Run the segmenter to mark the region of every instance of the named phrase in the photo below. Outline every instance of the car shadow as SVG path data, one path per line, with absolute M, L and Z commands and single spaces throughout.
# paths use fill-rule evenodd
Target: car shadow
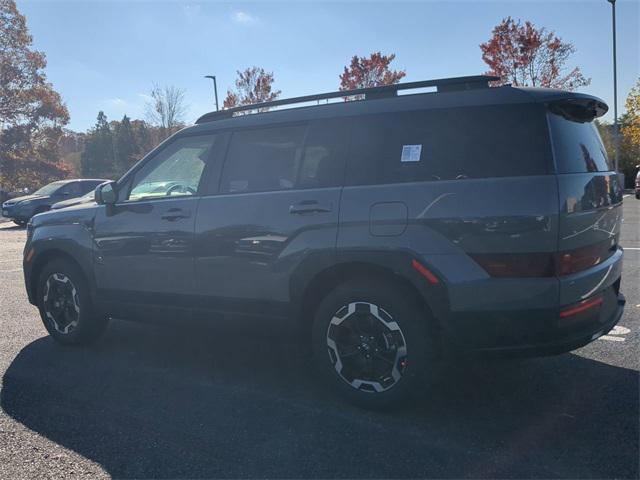
M 572 354 L 540 359 L 503 361 L 469 360 L 446 366 L 443 379 L 427 398 L 394 412 L 366 412 L 341 402 L 316 381 L 307 352 L 292 342 L 271 337 L 254 337 L 199 327 L 179 330 L 113 321 L 104 338 L 92 348 L 63 348 L 46 336 L 30 343 L 16 356 L 4 375 L 0 404 L 7 414 L 37 433 L 96 462 L 114 477 L 161 478 L 174 477 L 285 477 L 398 478 L 417 477 L 638 478 L 638 372 L 601 363 Z

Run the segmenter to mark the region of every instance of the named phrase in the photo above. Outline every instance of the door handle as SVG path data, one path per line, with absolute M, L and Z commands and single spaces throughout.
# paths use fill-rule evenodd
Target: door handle
M 174 220 L 189 218 L 191 215 L 190 211 L 179 208 L 172 208 L 168 210 L 167 209 L 166 213 L 161 216 L 161 219 L 169 221 L 176 221 Z
M 314 200 L 306 200 L 308 201 L 303 201 L 296 204 L 290 205 L 289 210 L 290 214 L 299 214 L 322 213 L 327 213 L 332 211 L 332 204 L 321 204 Z

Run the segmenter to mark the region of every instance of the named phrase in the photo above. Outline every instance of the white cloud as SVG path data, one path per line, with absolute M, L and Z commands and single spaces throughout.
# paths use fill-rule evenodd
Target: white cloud
M 108 103 L 112 106 L 118 108 L 123 108 L 127 106 L 128 104 L 126 101 L 120 98 L 113 98 L 108 100 Z
M 258 20 L 257 18 L 248 13 L 244 11 L 239 10 L 232 13 L 232 19 L 237 23 L 245 25 L 255 24 Z

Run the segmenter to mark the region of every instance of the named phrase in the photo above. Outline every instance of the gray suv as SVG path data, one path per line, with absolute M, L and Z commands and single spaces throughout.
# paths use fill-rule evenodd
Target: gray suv
M 592 121 L 608 110 L 602 100 L 588 95 L 549 89 L 488 87 L 493 77 L 480 76 L 420 82 L 289 99 L 207 114 L 160 145 L 117 181 L 96 188 L 95 202 L 37 215 L 29 225 L 24 255 L 24 272 L 29 300 L 38 307 L 48 332 L 62 344 L 81 344 L 97 339 L 110 318 L 175 322 L 183 328 L 193 321 L 300 332 L 314 354 L 318 374 L 353 403 L 372 408 L 395 404 L 428 387 L 445 355 L 454 351 L 535 355 L 565 352 L 587 344 L 607 332 L 619 321 L 624 303 L 620 290 L 623 251 L 619 244 L 622 191 Z M 398 90 L 435 86 L 438 92 L 398 95 Z M 296 102 L 313 102 L 319 105 L 273 110 Z M 320 104 L 321 100 L 342 97 L 359 99 Z

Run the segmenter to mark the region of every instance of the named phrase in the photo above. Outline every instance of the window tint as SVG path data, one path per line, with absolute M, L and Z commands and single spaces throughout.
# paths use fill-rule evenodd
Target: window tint
M 134 200 L 172 196 L 196 195 L 203 171 L 212 149 L 219 136 L 215 135 L 184 137 L 173 142 L 157 154 L 136 173 L 128 199 Z
M 545 174 L 549 172 L 548 138 L 543 107 L 534 105 L 491 106 L 392 113 L 361 118 L 356 121 L 347 165 L 347 184 L 395 183 L 402 182 L 532 175 Z
M 590 122 L 581 123 L 576 121 L 569 120 L 557 114 L 549 113 L 549 117 L 554 151 L 558 173 L 575 173 L 592 172 L 613 170 L 595 125 Z
M 81 182 L 80 187 L 81 185 L 81 193 L 83 193 L 84 194 L 94 190 L 101 182 Z
M 221 193 L 239 193 L 282 190 L 294 188 L 302 156 L 302 145 L 306 128 L 305 126 L 288 126 L 262 129 L 255 129 L 239 131 L 233 133 L 225 162 L 222 176 Z
M 341 185 L 344 177 L 344 161 L 346 152 L 349 128 L 347 124 L 340 120 L 327 120 L 310 123 L 306 137 L 302 160 L 295 188 L 314 188 L 336 186 Z
M 71 197 L 75 196 L 79 196 L 83 194 L 81 187 L 81 185 L 77 182 L 73 182 L 66 185 L 62 188 L 60 189 L 60 193 Z

